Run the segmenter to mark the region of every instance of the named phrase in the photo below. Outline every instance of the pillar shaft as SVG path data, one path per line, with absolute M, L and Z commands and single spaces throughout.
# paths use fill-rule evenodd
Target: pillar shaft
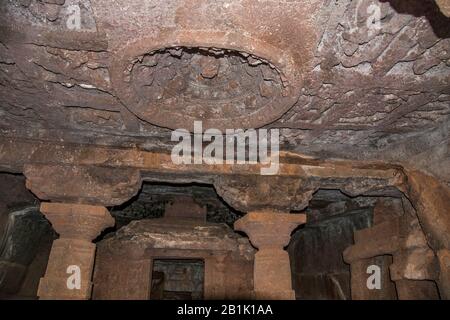
M 292 289 L 292 280 L 289 257 L 284 248 L 289 243 L 291 233 L 297 226 L 306 222 L 306 216 L 297 214 L 286 214 L 264 211 L 249 213 L 235 223 L 235 229 L 247 233 L 253 245 L 260 250 L 255 254 L 254 269 L 254 285 L 255 295 L 257 299 L 278 299 L 291 300 L 295 299 L 295 293 Z
M 352 300 L 396 300 L 396 292 L 394 284 L 390 278 L 389 267 L 392 263 L 392 257 L 386 255 L 365 259 L 360 259 L 350 262 L 351 288 L 351 296 Z M 367 282 L 372 273 L 367 272 L 369 266 L 376 266 L 380 268 L 380 289 L 370 289 Z
M 224 255 L 218 255 L 215 257 L 216 261 L 216 270 L 215 275 L 216 281 L 215 279 L 216 284 L 215 289 L 215 295 L 217 299 L 226 299 L 226 290 L 227 286 L 225 282 L 226 282 L 225 273 L 226 266 L 225 263 L 226 256 Z
M 450 250 L 445 249 L 441 249 L 443 250 L 438 251 L 437 255 L 438 257 L 440 268 L 440 274 L 438 284 L 439 282 L 439 289 L 441 297 L 446 300 L 450 300 Z
M 92 282 L 91 283 L 96 247 L 91 241 L 104 229 L 114 225 L 114 220 L 105 207 L 74 204 L 48 203 L 41 204 L 41 211 L 52 224 L 57 233 L 59 233 L 60 238 L 54 241 L 51 251 L 45 275 L 40 281 L 38 291 L 38 296 L 42 299 L 87 299 L 91 298 Z

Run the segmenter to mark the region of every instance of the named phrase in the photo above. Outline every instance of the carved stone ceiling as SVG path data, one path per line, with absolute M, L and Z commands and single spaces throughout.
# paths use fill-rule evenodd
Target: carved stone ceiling
M 280 127 L 283 148 L 316 155 L 361 158 L 409 159 L 411 151 L 397 146 L 412 144 L 423 152 L 423 145 L 447 145 L 441 158 L 448 159 L 450 100 L 450 21 L 433 1 L 313 0 L 276 1 L 226 0 L 214 1 L 148 0 L 7 0 L 0 3 L 0 129 L 2 135 L 119 145 L 136 145 L 148 149 L 167 148 L 170 144 L 170 128 L 192 128 L 193 119 L 203 120 L 208 127 Z M 67 23 L 74 5 L 80 9 L 82 30 L 70 30 Z M 379 28 L 367 23 L 371 18 L 369 6 L 374 4 L 381 8 Z

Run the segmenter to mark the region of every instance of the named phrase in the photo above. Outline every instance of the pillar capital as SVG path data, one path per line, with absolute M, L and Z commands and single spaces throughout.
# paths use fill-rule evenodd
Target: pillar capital
M 444 249 L 437 251 L 437 256 L 439 261 L 440 267 L 440 276 L 439 278 L 440 292 L 442 299 L 449 300 L 450 300 L 450 250 Z
M 268 208 L 280 212 L 289 212 L 292 210 L 300 211 L 307 207 L 314 193 L 318 190 L 319 186 L 317 180 L 306 177 L 301 177 L 254 175 L 250 176 L 228 175 L 220 175 L 214 179 L 214 186 L 217 193 L 230 205 L 234 208 L 243 212 L 264 211 Z
M 260 249 L 278 248 L 282 249 L 289 244 L 291 232 L 300 225 L 306 223 L 306 214 L 290 214 L 267 210 L 268 211 L 251 211 L 242 218 L 235 222 L 234 226 L 235 230 L 244 232 L 249 236 L 250 240 L 254 246 Z
M 38 292 L 39 299 L 89 299 L 91 295 L 92 285 L 92 273 L 95 257 L 96 245 L 91 242 L 94 239 L 106 228 L 114 225 L 114 220 L 106 208 L 102 206 L 62 203 L 41 203 L 41 211 L 51 223 L 56 231 L 61 237 L 54 241 L 52 247 L 45 275 L 40 281 Z M 79 285 L 74 286 L 70 286 L 71 277 L 75 277 L 76 281 Z
M 112 206 L 119 205 L 129 200 L 139 192 L 142 183 L 140 170 L 131 168 L 119 168 L 103 167 L 92 165 L 83 166 L 79 165 L 33 164 L 26 164 L 24 167 L 24 174 L 26 177 L 26 187 L 41 200 L 63 203 L 78 203 L 94 205 Z
M 291 300 L 295 299 L 295 293 L 292 289 L 292 282 L 289 255 L 283 248 L 288 245 L 292 231 L 301 224 L 306 223 L 306 215 L 302 214 L 293 214 L 281 213 L 269 210 L 250 212 L 242 218 L 235 222 L 234 226 L 236 230 L 245 232 L 254 246 L 260 250 L 255 254 L 254 269 L 254 288 L 256 299 L 280 299 Z
M 56 232 L 59 234 L 61 238 L 76 239 L 91 241 L 94 239 L 106 228 L 114 226 L 114 220 L 107 209 L 102 206 L 97 206 L 78 204 L 52 203 L 42 203 L 40 209 L 41 211 L 51 223 Z

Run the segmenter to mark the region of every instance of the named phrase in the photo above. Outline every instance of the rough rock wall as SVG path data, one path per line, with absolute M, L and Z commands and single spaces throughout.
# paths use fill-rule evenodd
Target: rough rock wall
M 293 280 L 293 285 L 297 299 L 322 299 L 351 300 L 350 283 L 350 270 L 349 265 L 345 263 L 342 257 L 342 252 L 353 243 L 353 234 L 355 230 L 363 229 L 371 226 L 374 202 L 374 198 L 359 198 L 351 199 L 337 191 L 318 190 L 310 205 L 315 205 L 314 209 L 307 208 L 308 221 L 304 228 L 297 230 L 293 235 L 287 251 L 290 255 Z
M 6 174 L 0 174 L 0 294 L 1 298 L 35 299 L 39 280 L 45 271 L 51 245 L 55 235 L 49 223 L 39 211 L 36 200 L 26 188 L 24 177 Z

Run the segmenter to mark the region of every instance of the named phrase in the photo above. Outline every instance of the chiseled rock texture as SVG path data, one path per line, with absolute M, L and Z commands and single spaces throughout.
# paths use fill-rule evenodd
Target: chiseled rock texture
M 290 249 L 297 297 L 349 298 L 349 268 L 338 255 L 350 245 L 354 230 L 371 229 L 354 234 L 375 233 L 382 237 L 370 216 L 374 205 L 369 198 L 350 198 L 317 190 L 324 185 L 353 195 L 400 196 L 393 186 L 411 201 L 411 221 L 404 218 L 403 227 L 412 223 L 426 255 L 406 250 L 384 251 L 420 261 L 430 256 L 429 270 L 440 270 L 439 275 L 428 271 L 399 274 L 395 281 L 402 298 L 423 278 L 437 283 L 441 298 L 450 298 L 448 281 L 450 237 L 450 91 L 450 16 L 448 0 L 265 0 L 9 0 L 0 2 L 0 158 L 3 162 L 2 170 L 25 174 L 28 188 L 41 200 L 112 207 L 120 226 L 133 219 L 159 216 L 158 206 L 180 192 L 172 187 L 143 189 L 143 197 L 130 206 L 120 207 L 139 193 L 143 180 L 213 184 L 218 195 L 236 210 L 230 209 L 201 187 L 188 191 L 209 206 L 205 211 L 211 221 L 233 223 L 241 212 L 264 209 L 288 212 L 307 209 L 308 224 L 295 234 Z M 147 298 L 151 265 L 148 254 L 168 250 L 229 252 L 226 256 L 215 256 L 214 271 L 207 276 L 207 298 L 233 296 L 241 284 L 244 295 L 252 291 L 251 272 L 254 249 L 226 226 L 168 218 L 134 221 L 99 243 L 99 260 L 94 281 L 94 298 Z M 196 170 L 168 163 L 172 129 L 184 128 L 192 132 L 194 120 L 202 120 L 204 128 L 280 128 L 281 150 L 301 159 L 300 176 L 266 176 L 224 174 L 227 168 L 209 174 L 202 166 Z M 5 236 L 0 239 L 0 293 L 10 296 L 20 291 L 28 266 L 33 265 L 35 248 L 17 255 L 26 246 L 37 245 L 45 222 L 34 208 L 38 201 L 25 190 L 23 177 L 7 176 L 0 183 L 0 226 Z M 231 262 L 234 276 L 227 284 L 228 292 L 220 291 L 224 263 Z M 354 160 L 380 160 L 372 168 L 386 169 L 382 174 Z M 318 263 L 312 260 L 321 249 L 327 257 Z M 330 161 L 317 176 L 312 172 L 325 160 Z M 402 271 L 403 264 L 385 259 L 383 265 L 395 264 Z M 19 146 L 20 139 L 35 144 L 30 147 Z M 22 233 L 32 228 L 26 245 Z M 145 178 L 142 171 L 147 165 L 151 172 Z M 345 166 L 337 165 L 336 159 L 344 160 Z M 367 173 L 360 177 L 358 165 Z M 155 205 L 151 213 L 144 208 Z
M 140 248 L 144 249 L 149 246 L 156 248 L 169 248 L 193 250 L 218 250 L 235 251 L 243 255 L 247 258 L 251 258 L 254 251 L 249 244 L 247 239 L 235 233 L 227 226 L 223 224 L 213 224 L 211 223 L 199 224 L 195 221 L 186 220 L 175 218 L 169 219 L 165 218 L 157 219 L 150 219 L 134 221 L 117 231 L 113 237 L 105 240 L 110 243 L 129 243 L 134 243 Z
M 171 148 L 169 128 L 191 128 L 193 120 L 203 120 L 206 127 L 259 127 L 265 125 L 281 129 L 283 148 L 320 157 L 375 159 L 407 163 L 437 177 L 446 183 L 450 182 L 449 133 L 450 94 L 449 85 L 450 34 L 447 1 L 397 0 L 376 2 L 380 15 L 374 15 L 373 1 L 328 0 L 262 1 L 237 0 L 229 1 L 133 0 L 124 5 L 122 1 L 99 0 L 25 1 L 13 0 L 0 3 L 0 132 L 4 135 L 117 145 L 130 145 L 150 149 Z M 73 6 L 79 2 L 80 29 L 73 29 Z
M 158 218 L 133 221 L 128 224 L 98 243 L 94 276 L 93 299 L 149 299 L 151 274 L 155 259 L 203 259 L 205 269 L 203 298 L 207 299 L 242 298 L 251 298 L 253 289 L 253 262 L 255 250 L 250 244 L 248 239 L 236 233 L 226 224 L 216 224 L 205 222 L 200 222 L 196 219 L 176 217 Z
M 177 200 L 180 196 L 189 197 L 206 208 L 206 221 L 216 223 L 225 223 L 230 226 L 240 217 L 241 213 L 236 211 L 219 197 L 212 186 L 180 186 L 170 185 L 144 184 L 135 201 L 125 203 L 124 205 L 114 207 L 111 212 L 116 221 L 116 228 L 118 229 L 122 226 L 134 220 L 157 218 L 163 217 L 166 204 Z

